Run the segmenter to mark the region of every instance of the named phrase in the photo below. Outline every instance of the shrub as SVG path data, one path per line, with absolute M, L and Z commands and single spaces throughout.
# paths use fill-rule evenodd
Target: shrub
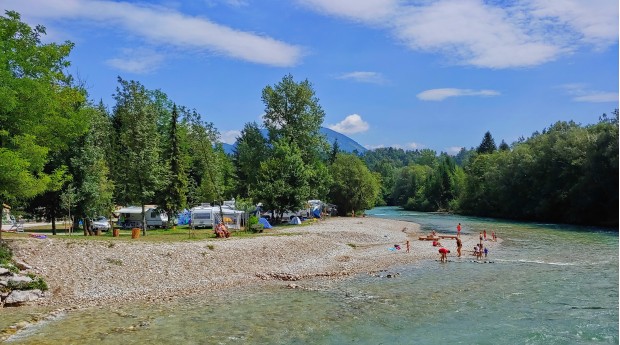
M 4 241 L 0 241 L 0 265 L 6 265 L 10 263 L 11 261 L 12 255 L 12 251 Z

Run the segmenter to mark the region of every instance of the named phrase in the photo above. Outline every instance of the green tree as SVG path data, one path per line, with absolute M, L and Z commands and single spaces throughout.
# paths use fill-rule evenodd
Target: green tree
M 153 201 L 157 189 L 161 188 L 163 171 L 160 162 L 159 134 L 157 128 L 157 113 L 148 92 L 143 85 L 135 81 L 126 81 L 119 77 L 118 79 L 119 85 L 114 96 L 116 103 L 114 110 L 114 115 L 119 125 L 118 139 L 121 147 L 119 159 L 117 159 L 117 175 L 120 179 L 119 184 L 123 187 L 117 190 L 120 199 L 128 203 L 139 203 L 142 207 L 142 227 L 143 235 L 146 235 L 145 205 Z
M 329 195 L 331 199 L 338 207 L 339 213 L 344 216 L 348 211 L 354 216 L 356 211 L 363 211 L 374 207 L 380 190 L 380 183 L 376 175 L 371 172 L 360 158 L 354 155 L 341 153 L 337 155 L 335 162 L 330 167 L 333 183 Z
M 233 155 L 233 161 L 235 168 L 236 174 L 239 180 L 237 194 L 243 197 L 249 196 L 256 187 L 258 182 L 258 171 L 260 167 L 260 163 L 266 159 L 268 155 L 268 151 L 267 142 L 256 122 L 246 123 L 238 139 Z
M 109 217 L 113 209 L 113 202 L 114 184 L 111 178 L 108 158 L 111 153 L 111 139 L 112 131 L 109 114 L 101 102 L 98 107 L 89 107 L 89 131 L 80 139 L 79 144 L 75 146 L 70 165 L 73 178 L 71 184 L 75 187 L 76 205 L 75 215 L 85 218 L 84 234 L 91 234 L 89 226 L 91 217 L 104 215 Z
M 310 164 L 317 160 L 327 149 L 328 145 L 324 138 L 319 131 L 325 116 L 310 82 L 306 80 L 299 83 L 294 81 L 291 74 L 284 76 L 281 82 L 273 86 L 266 86 L 262 92 L 262 100 L 265 106 L 264 123 L 265 127 L 268 131 L 269 137 L 271 143 L 282 140 L 286 141 L 289 146 L 295 146 L 300 150 L 304 164 Z
M 260 168 L 258 172 L 258 181 L 257 188 L 252 191 L 252 197 L 256 200 L 261 200 L 267 208 L 272 210 L 276 213 L 276 218 L 281 219 L 284 212 L 289 211 L 296 211 L 302 208 L 308 200 L 310 193 L 310 180 L 312 176 L 310 171 L 304 165 L 301 152 L 295 145 L 290 145 L 285 141 L 277 141 L 273 143 L 273 152 L 271 156 L 260 164 Z
M 59 151 L 66 150 L 73 139 L 81 135 L 86 130 L 80 109 L 85 101 L 85 93 L 83 89 L 73 85 L 73 79 L 64 71 L 70 64 L 67 58 L 73 46 L 71 42 L 42 44 L 41 36 L 45 34 L 45 28 L 41 26 L 33 28 L 22 22 L 19 13 L 12 11 L 6 11 L 4 16 L 0 16 L 0 204 L 5 202 L 12 203 L 29 199 L 48 190 L 58 189 L 66 178 L 66 166 L 49 164 L 52 155 L 58 155 Z
M 495 152 L 497 149 L 495 142 L 490 132 L 488 130 L 484 135 L 483 139 L 481 143 L 477 149 L 478 154 L 486 154 Z
M 203 121 L 201 116 L 194 110 L 189 112 L 186 108 L 181 110 L 184 115 L 184 122 L 187 127 L 187 137 L 188 149 L 190 160 L 189 164 L 188 191 L 188 205 L 195 205 L 209 201 L 210 202 L 216 200 L 221 203 L 224 199 L 224 189 L 222 185 L 224 179 L 221 167 L 225 160 L 220 161 L 223 157 L 215 151 L 214 146 L 218 139 L 219 134 L 212 123 Z
M 186 205 L 187 200 L 186 198 L 188 186 L 187 176 L 185 163 L 187 163 L 183 156 L 181 138 L 178 128 L 179 115 L 176 104 L 174 104 L 170 119 L 170 123 L 168 127 L 169 131 L 167 137 L 168 146 L 164 152 L 164 160 L 167 168 L 165 185 L 163 189 L 163 201 L 162 205 L 172 221 L 178 214 Z

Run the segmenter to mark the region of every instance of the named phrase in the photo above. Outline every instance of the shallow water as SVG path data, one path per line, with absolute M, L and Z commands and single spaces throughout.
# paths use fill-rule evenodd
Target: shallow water
M 569 226 L 506 222 L 488 219 L 400 211 L 394 208 L 376 208 L 367 215 L 412 221 L 421 224 L 424 230 L 436 229 L 442 232 L 456 232 L 455 225 L 461 221 L 464 233 L 496 230 L 504 242 L 487 257 L 488 263 L 478 263 L 466 258 L 450 257 L 450 262 L 444 264 L 431 260 L 391 269 L 389 273 L 399 273 L 395 278 L 361 275 L 347 280 L 303 282 L 298 285 L 311 286 L 315 290 L 285 289 L 284 284 L 271 287 L 230 290 L 222 294 L 152 304 L 136 303 L 108 308 L 97 308 L 71 312 L 28 329 L 8 341 L 15 344 L 80 344 L 97 342 L 103 344 L 355 344 L 535 344 L 618 344 L 618 232 L 599 229 L 587 229 Z M 6 309 L 0 312 L 0 317 L 7 316 Z

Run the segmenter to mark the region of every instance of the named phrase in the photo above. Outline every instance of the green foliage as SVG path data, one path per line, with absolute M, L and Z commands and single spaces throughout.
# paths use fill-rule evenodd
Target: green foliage
M 236 174 L 239 180 L 245 182 L 238 184 L 237 194 L 247 196 L 256 188 L 258 181 L 258 177 L 257 172 L 260 166 L 260 163 L 266 159 L 269 153 L 267 145 L 267 141 L 263 136 L 256 122 L 246 123 L 237 141 L 237 145 L 232 159 L 235 167 Z
M 6 287 L 12 290 L 16 289 L 23 290 L 31 290 L 38 289 L 42 291 L 46 291 L 48 290 L 48 286 L 47 284 L 42 277 L 37 277 L 31 276 L 32 280 L 32 281 L 25 283 L 27 282 L 21 282 L 17 283 L 9 282 L 8 286 Z
M 12 252 L 10 248 L 5 242 L 0 240 L 0 265 L 7 265 L 11 263 L 12 256 Z
M 482 141 L 476 151 L 480 154 L 487 154 L 495 152 L 497 149 L 495 142 L 490 132 L 488 131 L 487 131 L 484 136 Z
M 490 155 L 480 155 L 474 158 L 466 168 L 465 187 L 459 198 L 459 209 L 466 213 L 477 215 L 567 223 L 611 225 L 618 225 L 618 114 L 616 109 L 613 119 L 604 118 L 599 123 L 583 127 L 573 122 L 558 122 L 541 133 L 536 133 L 530 138 L 513 145 L 512 151 L 501 150 Z
M 318 159 L 322 153 L 326 151 L 328 146 L 324 138 L 319 131 L 325 115 L 321 107 L 310 82 L 307 80 L 297 83 L 293 80 L 293 76 L 289 74 L 283 77 L 281 82 L 273 86 L 266 86 L 262 92 L 262 100 L 265 105 L 264 124 L 269 133 L 270 143 L 283 140 L 290 146 L 295 146 L 301 151 L 303 163 L 309 164 Z
M 260 164 L 260 168 L 258 172 L 258 188 L 254 190 L 252 195 L 255 200 L 262 200 L 266 208 L 274 210 L 279 219 L 285 211 L 294 211 L 303 207 L 307 201 L 310 194 L 310 183 L 312 175 L 303 162 L 302 155 L 299 149 L 295 146 L 291 146 L 285 141 L 278 141 L 273 144 L 273 152 L 271 157 Z
M 114 120 L 117 124 L 118 148 L 115 169 L 115 175 L 118 185 L 117 192 L 121 201 L 128 204 L 138 204 L 142 205 L 153 202 L 155 196 L 155 192 L 161 188 L 164 183 L 164 171 L 160 162 L 161 148 L 159 144 L 160 137 L 157 125 L 158 118 L 155 105 L 148 92 L 138 81 L 126 81 L 119 77 L 118 79 L 119 85 L 114 96 L 116 103 L 114 110 Z M 144 235 L 146 232 L 146 224 L 143 213 L 143 220 L 142 225 Z
M 176 104 L 174 104 L 170 119 L 168 136 L 166 141 L 168 145 L 164 151 L 164 155 L 163 159 L 167 167 L 165 184 L 161 198 L 164 202 L 160 203 L 171 219 L 175 217 L 186 205 L 187 200 L 186 196 L 187 194 L 188 182 L 184 157 L 181 148 L 181 139 L 178 129 L 178 123 L 179 115 Z
M 329 195 L 332 201 L 338 205 L 338 211 L 342 216 L 349 212 L 356 212 L 360 213 L 375 206 L 375 202 L 380 191 L 380 183 L 375 175 L 369 170 L 361 159 L 354 155 L 348 154 L 338 154 L 330 169 L 333 180 Z
M 259 220 L 257 216 L 253 215 L 251 216 L 250 216 L 248 220 L 248 224 L 250 227 L 256 224 L 259 224 Z
M 189 160 L 188 192 L 187 201 L 190 206 L 199 204 L 205 202 L 210 202 L 216 200 L 223 200 L 224 196 L 222 190 L 221 184 L 223 181 L 220 160 L 228 160 L 227 156 L 215 153 L 214 145 L 220 135 L 211 123 L 202 121 L 200 114 L 194 111 L 188 111 L 185 109 L 181 109 L 184 119 L 184 123 L 187 128 L 187 153 Z
M 40 37 L 45 34 L 45 28 L 41 26 L 33 28 L 22 22 L 19 13 L 7 10 L 5 15 L 0 17 L 0 202 L 13 202 L 29 199 L 48 190 L 57 189 L 62 175 L 62 164 L 49 164 L 50 157 L 67 150 L 74 139 L 84 133 L 85 129 L 81 108 L 85 100 L 85 93 L 83 89 L 73 86 L 71 77 L 63 72 L 70 65 L 66 59 L 73 47 L 73 43 L 55 44 L 42 44 Z

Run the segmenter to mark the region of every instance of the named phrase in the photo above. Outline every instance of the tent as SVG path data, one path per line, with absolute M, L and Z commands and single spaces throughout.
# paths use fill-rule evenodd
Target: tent
M 301 221 L 299 217 L 296 216 L 290 219 L 289 224 L 296 225 L 302 224 L 301 223 Z
M 259 223 L 262 224 L 264 229 L 271 229 L 272 227 L 270 223 L 268 222 L 266 218 L 262 217 L 260 218 L 259 219 Z

